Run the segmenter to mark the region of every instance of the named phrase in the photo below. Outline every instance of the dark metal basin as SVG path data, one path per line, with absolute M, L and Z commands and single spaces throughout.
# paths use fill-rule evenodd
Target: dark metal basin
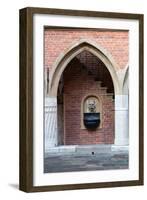
M 99 126 L 100 122 L 100 113 L 84 113 L 84 124 L 87 129 L 95 129 Z

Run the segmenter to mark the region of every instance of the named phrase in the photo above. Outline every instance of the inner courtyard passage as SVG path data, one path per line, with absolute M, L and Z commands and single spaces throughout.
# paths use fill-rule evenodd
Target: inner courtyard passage
M 129 31 L 114 30 L 66 28 L 62 29 L 58 28 L 45 28 L 44 31 L 44 145 L 44 166 L 44 172 L 61 171 L 93 170 L 108 169 L 123 169 L 128 168 L 129 136 L 129 129 L 128 125 L 129 115 L 129 63 Z M 58 163 L 60 163 L 61 169 L 58 171 Z

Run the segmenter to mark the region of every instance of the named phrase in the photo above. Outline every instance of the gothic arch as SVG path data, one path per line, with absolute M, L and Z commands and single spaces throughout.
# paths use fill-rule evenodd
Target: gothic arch
M 115 96 L 117 94 L 121 94 L 121 87 L 120 82 L 116 73 L 116 69 L 118 68 L 118 65 L 117 65 L 112 57 L 109 52 L 108 52 L 103 48 L 96 43 L 86 40 L 87 41 L 81 40 L 79 42 L 73 45 L 67 50 L 60 55 L 56 61 L 50 72 L 49 91 L 49 96 L 52 97 L 56 97 L 57 95 L 59 81 L 64 70 L 70 61 L 80 53 L 85 50 L 90 52 L 101 60 L 105 65 L 110 73 L 113 83 L 115 92 Z
M 124 78 L 123 83 L 123 93 L 124 95 L 128 95 L 129 89 L 129 67 L 127 67 Z

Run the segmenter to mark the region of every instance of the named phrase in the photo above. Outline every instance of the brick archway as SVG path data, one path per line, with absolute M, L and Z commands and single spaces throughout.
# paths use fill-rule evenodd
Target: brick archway
M 59 145 L 86 145 L 109 144 L 114 144 L 114 117 L 115 119 L 114 110 L 114 98 L 113 100 L 114 92 L 114 87 L 112 79 L 110 74 L 103 62 L 90 52 L 85 50 L 80 53 L 74 58 L 71 61 L 67 66 L 62 75 L 59 85 L 57 98 L 58 130 Z M 90 129 L 86 127 L 84 123 L 85 119 L 84 115 L 88 116 L 88 101 L 85 105 L 85 100 L 90 97 L 90 98 L 95 97 L 98 102 L 98 106 L 94 114 L 99 114 L 100 120 L 99 125 L 95 128 Z
M 124 130 L 124 127 L 126 127 L 127 121 L 128 110 L 125 109 L 125 113 L 123 107 L 124 105 L 122 104 L 124 95 L 123 94 L 123 83 L 122 78 L 116 70 L 120 68 L 119 67 L 109 52 L 108 52 L 103 48 L 96 43 L 95 42 L 80 40 L 78 43 L 74 44 L 69 48 L 66 51 L 62 52 L 55 62 L 50 71 L 49 76 L 49 92 L 46 97 L 46 101 L 45 105 L 47 109 L 51 107 L 51 103 L 55 109 L 54 113 L 49 114 L 51 117 L 55 119 L 54 124 L 54 128 L 53 128 L 48 131 L 48 127 L 50 127 L 51 126 L 47 124 L 47 121 L 45 126 L 46 132 L 45 149 L 49 149 L 47 148 L 54 146 L 58 146 L 58 141 L 57 120 L 57 99 L 58 87 L 60 79 L 63 73 L 70 61 L 83 51 L 87 51 L 94 55 L 95 56 L 100 60 L 101 60 L 109 72 L 114 86 L 115 98 L 115 139 L 114 143 L 116 146 L 123 145 L 128 145 L 128 134 L 127 130 Z M 45 115 L 48 115 L 47 111 Z M 121 125 L 120 123 L 121 120 Z M 126 133 L 125 135 L 123 134 Z
M 88 51 L 94 55 L 102 61 L 107 68 L 110 73 L 112 80 L 114 85 L 115 95 L 118 95 L 122 93 L 121 88 L 121 84 L 117 75 L 116 70 L 118 67 L 117 63 L 114 60 L 109 52 L 108 52 L 103 48 L 97 44 L 93 42 L 89 41 L 83 41 L 83 40 L 73 45 L 66 51 L 61 53 L 61 54 L 54 64 L 54 65 L 50 72 L 49 92 L 49 96 L 52 97 L 56 97 L 57 95 L 57 93 L 59 81 L 63 72 L 70 61 L 76 56 L 80 53 L 86 50 L 87 51 Z

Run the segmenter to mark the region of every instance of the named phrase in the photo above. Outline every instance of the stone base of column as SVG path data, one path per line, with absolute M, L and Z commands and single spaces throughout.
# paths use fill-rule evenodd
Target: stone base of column
M 53 97 L 52 98 L 48 97 L 46 97 L 45 100 L 45 128 L 44 132 L 45 130 L 45 135 L 44 140 L 45 138 L 45 152 L 51 147 L 53 147 L 57 146 L 57 141 L 58 143 L 57 138 L 58 140 L 57 135 L 57 98 Z
M 117 151 L 115 152 L 120 151 L 125 152 L 129 152 L 129 145 L 112 145 L 111 148 L 112 153 L 113 152 Z
M 128 146 L 129 144 L 129 139 L 127 138 L 116 138 L 114 144 L 117 146 Z
M 115 139 L 114 144 L 118 146 L 125 146 L 129 145 L 129 125 L 128 120 L 129 122 L 128 109 L 128 95 L 116 95 L 115 98 Z

